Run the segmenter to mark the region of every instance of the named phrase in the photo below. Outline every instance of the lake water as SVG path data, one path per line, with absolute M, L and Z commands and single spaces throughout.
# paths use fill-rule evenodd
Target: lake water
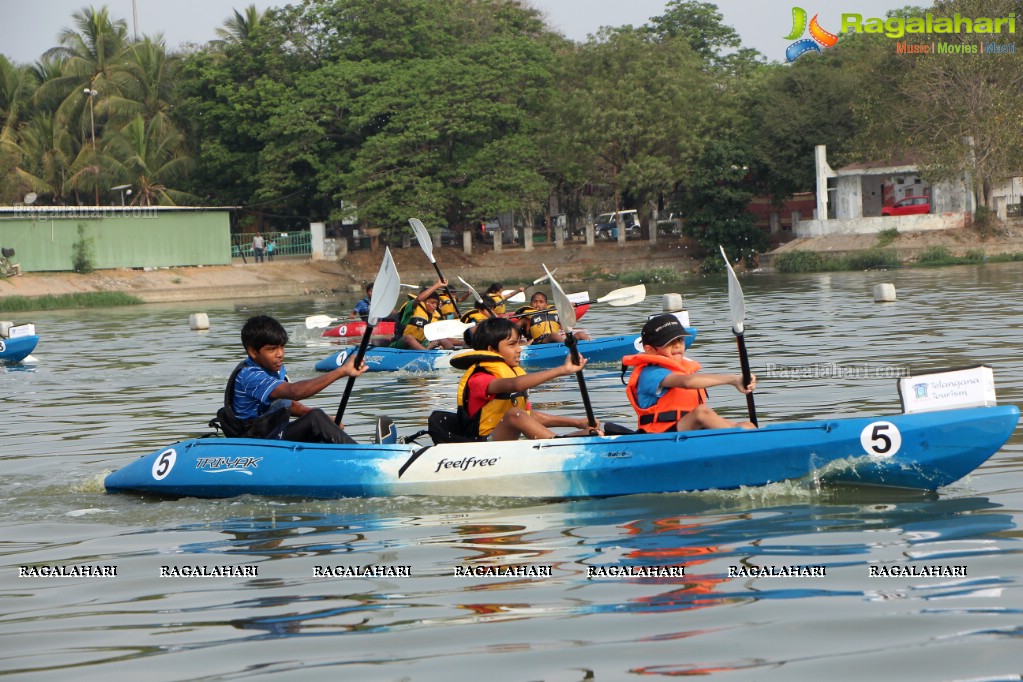
M 158 501 L 104 494 L 103 475 L 158 447 L 203 432 L 221 401 L 224 382 L 242 352 L 237 333 L 248 315 L 269 311 L 298 332 L 306 315 L 340 312 L 323 299 L 171 304 L 31 315 L 42 337 L 32 365 L 0 367 L 0 495 L 4 511 L 0 544 L 0 673 L 23 679 L 274 680 L 612 680 L 701 675 L 723 680 L 1019 680 L 1023 666 L 1023 571 L 1019 523 L 1023 518 L 1023 440 L 1018 433 L 994 458 L 965 480 L 933 494 L 787 484 L 735 491 L 544 503 L 509 499 L 404 498 L 289 501 L 264 498 Z M 1023 403 L 1021 263 L 972 267 L 790 276 L 755 274 L 745 278 L 748 349 L 760 386 L 755 400 L 761 421 L 899 412 L 895 375 L 991 364 L 1001 403 Z M 666 291 L 683 292 L 699 336 L 690 353 L 709 371 L 738 372 L 723 276 L 658 288 L 641 305 L 625 308 L 594 306 L 582 322 L 596 336 L 636 331 Z M 359 379 L 345 419 L 356 438 L 368 438 L 375 415 L 390 414 L 404 434 L 422 428 L 431 409 L 453 406 L 457 373 L 418 375 L 368 374 Z M 587 367 L 587 382 L 598 417 L 632 423 L 616 367 Z M 533 391 L 538 409 L 582 415 L 576 383 L 571 377 Z M 287 354 L 291 378 L 305 378 L 332 347 L 295 332 Z M 587 577 L 590 566 L 685 564 L 684 578 Z M 752 565 L 825 565 L 825 577 L 729 577 L 730 568 Z M 19 577 L 19 566 L 114 565 L 117 577 Z M 965 566 L 958 577 L 869 577 L 871 565 Z M 257 577 L 160 577 L 161 567 L 218 566 L 257 565 Z M 550 567 L 550 578 L 456 577 L 460 567 L 507 566 Z M 316 567 L 409 566 L 410 577 L 316 577 Z M 745 399 L 733 389 L 712 389 L 711 404 L 733 419 L 745 414 Z M 874 304 L 870 289 L 882 281 L 897 285 L 898 302 Z M 343 387 L 340 382 L 309 402 L 334 412 Z M 212 324 L 208 333 L 189 330 L 191 312 L 207 312 Z M 591 294 L 603 294 L 614 285 L 589 283 Z

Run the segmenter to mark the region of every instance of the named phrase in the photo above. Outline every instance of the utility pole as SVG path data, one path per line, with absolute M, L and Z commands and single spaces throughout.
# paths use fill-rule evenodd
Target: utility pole
M 94 117 L 94 98 L 99 92 L 91 88 L 87 88 L 82 91 L 89 96 L 91 133 L 91 138 L 93 154 L 93 165 L 95 176 L 95 205 L 100 206 L 99 189 L 99 173 L 98 158 L 96 148 L 95 126 Z

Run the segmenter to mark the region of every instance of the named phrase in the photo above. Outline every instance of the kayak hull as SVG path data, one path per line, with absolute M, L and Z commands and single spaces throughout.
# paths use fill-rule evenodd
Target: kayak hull
M 22 361 L 31 354 L 38 344 L 39 336 L 35 335 L 29 335 L 12 338 L 0 338 L 0 362 L 7 362 L 14 363 Z
M 404 444 L 334 445 L 210 437 L 181 442 L 148 454 L 106 477 L 106 491 L 177 497 L 223 498 L 246 494 L 324 499 L 407 495 L 486 496 L 561 499 L 738 488 L 812 477 L 823 482 L 933 490 L 961 479 L 989 459 L 1011 437 L 1019 418 L 1019 408 L 1011 405 L 957 409 L 923 413 L 771 424 L 757 430 L 732 429 L 708 431 L 436 445 Z
M 407 350 L 382 346 L 367 349 L 364 359 L 369 371 L 382 372 L 389 371 L 428 372 L 450 368 L 450 358 L 458 351 L 440 350 Z M 643 351 L 638 336 L 629 335 L 602 338 L 577 342 L 579 352 L 590 363 L 620 362 L 623 356 Z M 566 344 L 550 343 L 526 346 L 521 354 L 520 365 L 527 370 L 543 369 L 560 366 L 569 352 Z M 345 362 L 358 348 L 350 346 L 316 362 L 315 369 L 322 372 L 331 371 Z M 688 328 L 691 335 L 686 337 L 687 348 L 695 337 L 695 328 Z

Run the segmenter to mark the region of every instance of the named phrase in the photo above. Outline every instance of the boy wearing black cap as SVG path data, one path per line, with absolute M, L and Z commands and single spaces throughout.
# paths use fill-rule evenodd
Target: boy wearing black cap
M 756 428 L 751 422 L 734 422 L 717 415 L 706 403 L 706 388 L 721 385 L 733 385 L 744 394 L 752 392 L 756 385 L 756 377 L 752 376 L 749 386 L 744 386 L 742 376 L 734 374 L 699 374 L 700 364 L 684 356 L 686 330 L 674 315 L 658 315 L 648 320 L 642 330 L 641 339 L 645 353 L 623 357 L 623 366 L 634 368 L 626 389 L 628 399 L 638 414 L 640 431 L 654 433 L 676 431 L 741 427 Z

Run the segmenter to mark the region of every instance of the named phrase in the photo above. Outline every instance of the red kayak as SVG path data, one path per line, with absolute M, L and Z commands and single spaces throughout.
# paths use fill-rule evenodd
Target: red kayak
M 347 338 L 359 338 L 364 335 L 367 323 L 361 320 L 352 320 L 325 330 L 322 335 L 324 337 Z M 373 336 L 392 336 L 395 332 L 395 323 L 392 321 L 381 321 L 373 329 Z M 577 319 L 581 319 L 590 306 L 588 304 L 576 306 L 576 315 Z

